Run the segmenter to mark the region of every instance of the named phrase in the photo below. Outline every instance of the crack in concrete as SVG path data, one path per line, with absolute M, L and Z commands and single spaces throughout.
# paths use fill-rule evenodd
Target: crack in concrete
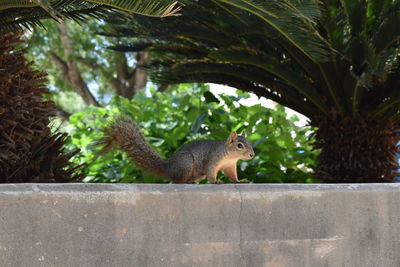
M 240 253 L 241 265 L 245 267 L 245 263 L 243 255 L 243 246 L 242 241 L 243 243 L 242 236 L 242 222 L 241 217 L 242 219 L 243 200 L 242 192 L 240 190 L 237 184 L 233 185 L 238 192 L 240 197 L 240 204 L 238 220 L 239 226 L 239 243 Z

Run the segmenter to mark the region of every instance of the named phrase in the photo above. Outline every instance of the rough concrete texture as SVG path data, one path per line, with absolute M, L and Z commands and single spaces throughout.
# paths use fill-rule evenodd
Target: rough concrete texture
M 0 185 L 0 267 L 71 266 L 85 267 L 154 266 L 242 266 L 255 267 L 260 266 L 275 267 L 328 266 L 381 267 L 400 266 L 400 184 L 303 185 L 299 184 L 205 185 L 129 185 L 95 184 L 21 184 L 19 185 Z

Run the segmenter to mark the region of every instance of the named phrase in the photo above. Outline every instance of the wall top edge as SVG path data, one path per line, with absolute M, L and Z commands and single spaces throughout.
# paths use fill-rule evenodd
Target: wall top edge
M 152 193 L 175 193 L 182 192 L 205 193 L 222 192 L 226 193 L 233 192 L 249 193 L 254 192 L 304 192 L 308 192 L 343 191 L 347 192 L 380 191 L 400 191 L 400 183 L 393 183 L 347 184 L 225 184 L 221 185 L 217 184 L 163 184 L 118 184 L 82 183 L 23 183 L 19 184 L 0 184 L 0 194 L 27 194 L 42 193 L 46 194 L 69 193 L 73 194 L 78 193 L 100 193 L 104 192 L 113 193 L 123 192 L 140 193 Z

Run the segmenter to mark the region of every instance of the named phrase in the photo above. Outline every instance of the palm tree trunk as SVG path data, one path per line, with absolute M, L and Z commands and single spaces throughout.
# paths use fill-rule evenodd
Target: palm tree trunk
M 0 34 L 0 156 L 0 183 L 41 182 L 68 182 L 77 181 L 82 178 L 82 174 L 74 173 L 78 167 L 69 160 L 79 151 L 66 152 L 64 147 L 68 139 L 67 134 L 53 133 L 49 127 L 50 119 L 56 112 L 54 103 L 50 101 L 45 101 L 44 96 L 49 91 L 45 86 L 46 79 L 45 74 L 33 68 L 31 63 L 24 56 L 24 50 L 15 49 L 21 42 L 19 33 Z
M 360 116 L 356 118 L 328 119 L 315 120 L 310 123 L 318 128 L 315 134 L 316 140 L 315 148 L 321 149 L 321 153 L 318 157 L 317 169 L 315 174 L 315 178 L 330 183 L 360 183 L 383 182 L 394 182 L 397 174 L 396 170 L 399 168 L 398 160 L 396 156 L 398 149 L 397 145 L 399 141 L 399 137 L 396 131 L 397 127 L 395 121 L 383 118 L 377 119 L 364 118 Z

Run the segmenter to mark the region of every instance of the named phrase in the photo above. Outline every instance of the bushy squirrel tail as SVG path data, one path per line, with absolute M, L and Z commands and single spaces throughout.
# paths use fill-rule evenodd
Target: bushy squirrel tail
M 110 124 L 105 130 L 105 136 L 95 144 L 103 145 L 103 147 L 99 153 L 104 154 L 110 150 L 115 148 L 119 148 L 126 152 L 139 168 L 158 176 L 165 176 L 165 165 L 166 163 L 161 157 L 146 141 L 139 128 L 133 120 L 127 117 L 121 117 L 110 123 Z

